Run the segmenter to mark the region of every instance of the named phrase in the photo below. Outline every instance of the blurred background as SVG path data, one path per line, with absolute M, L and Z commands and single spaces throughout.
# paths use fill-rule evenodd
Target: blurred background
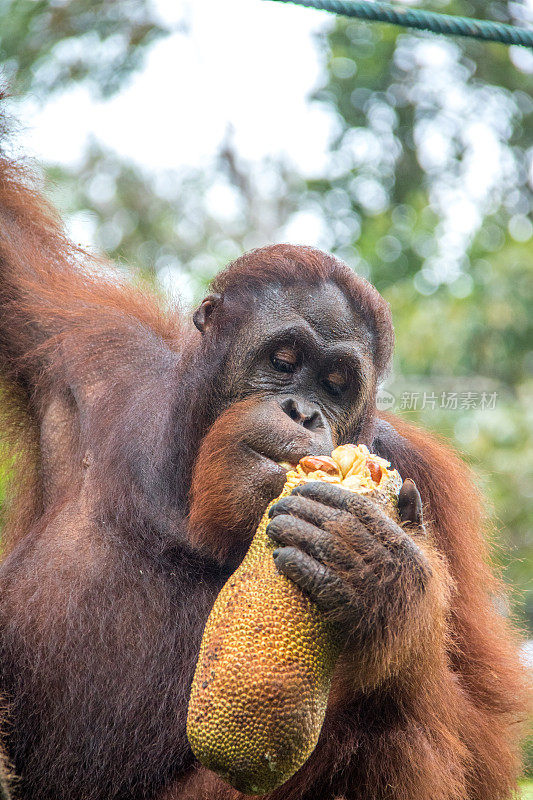
M 410 32 L 386 25 L 340 19 L 323 12 L 259 0 L 0 0 L 0 78 L 11 94 L 9 105 L 20 122 L 15 137 L 17 153 L 31 156 L 43 169 L 46 191 L 61 212 L 74 241 L 110 255 L 122 268 L 144 277 L 188 307 L 202 295 L 211 276 L 245 249 L 278 241 L 311 244 L 332 251 L 375 284 L 392 306 L 397 338 L 394 369 L 378 397 L 381 408 L 390 409 L 447 437 L 473 468 L 488 501 L 497 558 L 510 595 L 501 601 L 533 639 L 533 190 L 533 50 Z M 533 1 L 423 0 L 426 9 L 533 26 Z

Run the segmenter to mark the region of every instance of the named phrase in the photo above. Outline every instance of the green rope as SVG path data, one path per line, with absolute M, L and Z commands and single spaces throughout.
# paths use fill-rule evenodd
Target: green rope
M 324 10 L 351 17 L 355 17 L 373 21 L 380 21 L 407 27 L 431 31 L 436 33 L 468 37 L 499 42 L 510 45 L 521 45 L 533 49 L 533 30 L 518 27 L 502 23 L 448 15 L 420 10 L 403 8 L 389 3 L 370 0 L 302 0 L 277 0 L 277 2 L 290 2 L 300 5 Z

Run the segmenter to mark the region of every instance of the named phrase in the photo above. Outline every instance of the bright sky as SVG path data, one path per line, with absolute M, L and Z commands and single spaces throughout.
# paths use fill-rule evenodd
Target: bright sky
M 276 154 L 286 154 L 303 172 L 312 173 L 322 166 L 332 120 L 317 104 L 309 104 L 306 98 L 315 86 L 320 74 L 318 51 L 313 35 L 332 21 L 327 13 L 261 0 L 193 0 L 157 0 L 156 6 L 165 22 L 177 23 L 185 18 L 190 35 L 176 33 L 154 45 L 147 56 L 145 68 L 134 75 L 128 87 L 109 101 L 95 103 L 86 90 L 77 89 L 54 99 L 41 111 L 33 102 L 26 105 L 21 115 L 27 133 L 22 145 L 27 153 L 46 161 L 73 162 L 80 157 L 88 137 L 92 135 L 122 154 L 150 167 L 173 168 L 185 164 L 199 165 L 216 151 L 230 124 L 234 130 L 235 145 L 243 156 L 254 159 Z

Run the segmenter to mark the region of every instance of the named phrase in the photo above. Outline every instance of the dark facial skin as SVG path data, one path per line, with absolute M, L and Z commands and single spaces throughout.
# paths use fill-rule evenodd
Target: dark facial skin
M 229 426 L 216 422 L 212 435 L 229 428 L 233 439 L 229 444 L 234 497 L 238 500 L 231 517 L 251 536 L 267 503 L 282 490 L 285 472 L 278 462 L 296 463 L 304 454 L 328 454 L 349 428 L 355 427 L 375 385 L 371 333 L 353 311 L 339 287 L 331 283 L 309 288 L 271 289 L 250 308 L 250 322 L 243 325 L 231 346 L 224 365 L 221 392 L 230 414 L 240 411 Z M 413 481 L 405 481 L 399 500 L 400 525 L 391 520 L 374 502 L 337 487 L 317 482 L 296 488 L 290 496 L 273 505 L 268 533 L 278 546 L 274 553 L 277 568 L 304 591 L 350 635 L 356 634 L 358 647 L 382 634 L 364 608 L 382 608 L 386 625 L 386 605 L 403 601 L 416 604 L 426 590 L 431 570 L 415 540 L 424 534 L 420 496 Z M 220 300 L 207 300 L 205 310 L 215 314 Z M 238 507 L 250 509 L 248 520 L 239 514 Z M 215 452 L 221 452 L 221 442 L 216 440 Z
M 206 337 L 206 345 L 228 318 L 242 320 L 238 330 L 229 337 L 230 345 L 219 373 L 217 392 L 219 415 L 203 441 L 197 458 L 192 490 L 191 536 L 221 542 L 247 542 L 253 534 L 266 506 L 282 490 L 286 472 L 279 462 L 295 464 L 306 454 L 330 454 L 348 426 L 355 424 L 375 383 L 371 334 L 356 315 L 341 290 L 333 282 L 311 287 L 267 288 L 261 297 L 252 296 L 237 309 L 233 300 L 215 295 L 206 298 L 194 315 L 195 324 Z M 209 508 L 200 498 L 225 497 Z M 220 545 L 221 558 L 226 555 Z
M 231 529 L 233 536 L 245 541 L 252 535 L 267 503 L 280 492 L 285 480 L 285 471 L 279 462 L 295 464 L 306 454 L 330 454 L 349 426 L 353 426 L 367 403 L 375 381 L 371 333 L 354 312 L 342 291 L 332 282 L 314 286 L 281 288 L 268 286 L 260 297 L 251 293 L 249 300 L 237 302 L 231 298 L 209 295 L 194 314 L 195 324 L 209 341 L 228 319 L 240 321 L 238 329 L 227 337 L 230 343 L 218 379 L 217 390 L 218 418 L 204 440 L 197 460 L 199 485 L 196 496 L 213 496 L 214 485 L 208 491 L 205 483 L 216 471 L 216 485 L 228 474 L 232 477 L 232 508 L 227 499 L 223 505 L 228 511 L 227 527 L 237 520 L 240 532 Z
M 295 422 L 302 422 L 308 430 L 317 431 L 322 427 L 329 431 L 333 441 L 337 441 L 347 427 L 353 425 L 367 400 L 374 381 L 371 334 L 361 319 L 357 317 L 341 290 L 332 282 L 313 287 L 270 288 L 250 309 L 250 321 L 242 326 L 234 345 L 229 350 L 224 371 L 223 395 L 232 401 L 253 394 L 276 398 Z

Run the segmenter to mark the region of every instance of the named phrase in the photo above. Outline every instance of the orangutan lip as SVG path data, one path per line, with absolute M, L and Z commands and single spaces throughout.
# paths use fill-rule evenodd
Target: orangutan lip
M 286 472 L 294 466 L 289 462 L 284 460 L 282 463 L 263 453 L 253 448 L 249 447 L 250 452 L 257 456 L 262 460 L 266 461 L 275 466 L 277 471 L 282 469 Z

